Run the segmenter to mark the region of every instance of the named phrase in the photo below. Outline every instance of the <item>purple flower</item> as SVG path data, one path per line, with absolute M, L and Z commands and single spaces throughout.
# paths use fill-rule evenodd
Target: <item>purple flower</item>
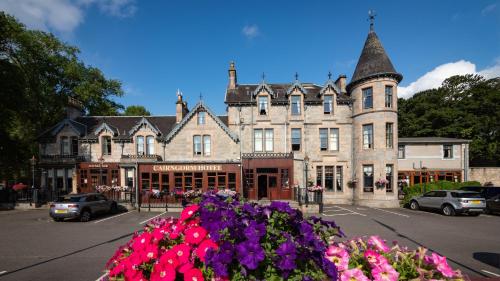
M 294 210 L 290 207 L 289 203 L 285 202 L 277 201 L 272 201 L 270 207 L 272 209 L 274 209 L 280 212 L 288 213 L 289 214 L 293 214 L 294 212 Z
M 259 224 L 255 221 L 250 221 L 249 226 L 244 230 L 244 234 L 247 239 L 252 240 L 259 241 L 261 237 L 265 235 L 266 233 L 266 227 L 265 223 L 261 223 Z
M 290 241 L 286 241 L 280 245 L 276 251 L 276 253 L 278 256 L 277 267 L 284 271 L 293 270 L 296 268 L 295 260 L 297 256 L 296 255 L 296 247 L 294 243 Z
M 216 259 L 222 263 L 227 264 L 228 264 L 232 261 L 234 252 L 234 248 L 232 244 L 232 243 L 225 241 L 227 242 L 223 242 L 219 248 L 219 251 L 216 257 Z
M 237 245 L 236 248 L 239 262 L 248 268 L 248 269 L 253 270 L 257 268 L 259 264 L 265 257 L 265 253 L 261 246 L 257 242 L 253 241 L 246 241 Z

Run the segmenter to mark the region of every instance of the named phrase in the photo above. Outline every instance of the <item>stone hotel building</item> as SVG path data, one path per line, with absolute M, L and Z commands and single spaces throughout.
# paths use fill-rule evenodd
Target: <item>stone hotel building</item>
M 285 200 L 294 198 L 294 187 L 303 187 L 311 184 L 325 187 L 324 201 L 328 203 L 341 203 L 388 207 L 397 206 L 398 152 L 397 86 L 403 77 L 394 68 L 378 37 L 371 26 L 355 70 L 348 84 L 345 74 L 334 80 L 329 73 L 327 81 L 321 84 L 301 82 L 297 74 L 290 83 L 272 83 L 264 79 L 253 84 L 238 84 L 236 65 L 231 62 L 228 72 L 229 80 L 224 101 L 227 106 L 227 115 L 217 116 L 202 100 L 189 109 L 181 93 L 177 92 L 176 116 L 83 116 L 77 101 L 71 99 L 66 118 L 39 136 L 40 148 L 41 187 L 47 190 L 78 191 L 94 191 L 97 185 L 126 186 L 138 191 L 153 190 L 195 189 L 230 188 L 251 199 Z

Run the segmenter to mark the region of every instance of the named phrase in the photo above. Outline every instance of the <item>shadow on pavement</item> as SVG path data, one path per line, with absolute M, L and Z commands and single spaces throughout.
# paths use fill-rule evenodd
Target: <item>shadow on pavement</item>
M 500 254 L 496 253 L 484 252 L 476 252 L 474 253 L 473 254 L 473 258 L 481 262 L 496 268 L 500 269 Z

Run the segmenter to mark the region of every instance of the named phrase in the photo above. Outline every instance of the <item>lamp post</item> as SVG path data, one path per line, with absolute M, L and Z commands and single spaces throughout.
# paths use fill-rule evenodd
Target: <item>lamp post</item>
M 32 206 L 33 198 L 34 194 L 35 172 L 36 158 L 35 158 L 34 154 L 30 160 L 30 161 L 32 168 L 32 178 L 31 195 L 30 206 Z
M 307 187 L 308 183 L 308 166 L 309 158 L 306 154 L 305 158 L 304 156 L 305 170 L 306 183 L 305 190 L 305 199 L 306 207 L 308 207 L 308 191 Z
M 427 167 L 423 166 L 425 167 L 422 167 L 421 169 L 425 176 L 425 182 L 423 179 L 423 193 L 427 192 L 426 191 L 427 175 Z
M 102 170 L 104 159 L 102 155 L 98 160 L 100 163 L 100 170 L 99 185 L 100 187 L 102 184 Z

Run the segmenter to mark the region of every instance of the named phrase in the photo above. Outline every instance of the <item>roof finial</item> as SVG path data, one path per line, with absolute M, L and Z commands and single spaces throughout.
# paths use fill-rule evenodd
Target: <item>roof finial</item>
M 262 81 L 264 84 L 265 80 L 265 74 L 266 73 L 262 72 Z
M 332 74 L 330 70 L 328 73 L 328 79 L 331 80 Z
M 370 22 L 370 32 L 374 31 L 374 22 L 376 14 L 376 12 L 377 11 L 369 9 L 371 10 L 368 11 L 369 18 L 368 19 Z
M 298 81 L 298 78 L 299 76 L 297 71 L 295 74 L 295 80 Z
M 203 98 L 203 97 L 201 92 L 200 91 L 199 98 L 201 102 Z

